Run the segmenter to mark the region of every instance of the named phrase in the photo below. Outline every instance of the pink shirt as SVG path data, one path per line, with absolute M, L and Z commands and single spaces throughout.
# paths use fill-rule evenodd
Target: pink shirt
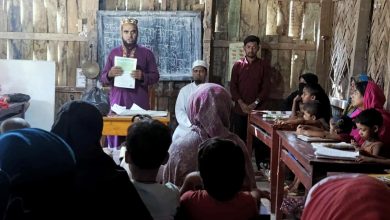
M 256 202 L 254 198 L 248 193 L 240 192 L 231 200 L 223 202 L 216 200 L 209 195 L 206 190 L 199 190 L 197 191 L 189 191 L 185 193 L 181 196 L 181 203 L 180 205 L 187 218 L 193 220 L 215 219 L 234 220 L 242 220 L 251 219 L 258 216 L 258 211 Z

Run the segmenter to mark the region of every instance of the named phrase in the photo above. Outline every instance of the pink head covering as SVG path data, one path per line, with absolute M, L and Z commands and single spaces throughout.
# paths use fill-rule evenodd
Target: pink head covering
M 200 85 L 198 89 L 194 92 L 190 98 L 189 103 L 189 107 L 186 113 L 189 115 L 189 119 L 195 131 L 200 135 L 202 140 L 212 137 L 220 136 L 221 137 L 225 137 L 231 134 L 229 131 L 229 124 L 231 107 L 231 97 L 224 87 L 216 84 L 210 83 L 206 83 L 201 85 Z
M 197 158 L 199 145 L 204 141 L 213 137 L 218 137 L 230 140 L 240 146 L 244 153 L 246 164 L 246 176 L 244 182 L 244 187 L 251 188 L 256 187 L 253 168 L 251 162 L 245 143 L 235 134 L 229 131 L 229 124 L 231 108 L 231 97 L 225 88 L 219 85 L 211 83 L 204 83 L 198 87 L 196 91 L 190 96 L 188 103 L 187 113 L 192 126 L 190 131 L 172 143 L 169 150 L 170 157 L 163 171 L 163 182 L 171 182 L 178 186 L 181 186 L 186 175 L 191 172 L 198 170 Z
M 380 128 L 379 135 L 380 140 L 385 143 L 386 146 L 390 144 L 390 113 L 386 111 L 383 107 L 386 100 L 383 90 L 375 83 L 372 81 L 368 81 L 365 91 L 363 100 L 364 104 L 364 109 L 374 108 L 379 111 L 382 115 L 383 119 L 383 126 Z M 354 129 L 351 131 L 351 135 L 359 145 L 363 144 L 364 140 L 362 140 L 359 134 L 358 129 Z M 358 114 L 354 115 L 352 117 L 356 117 Z
M 374 108 L 377 109 L 383 109 L 384 104 L 386 100 L 383 90 L 375 83 L 372 81 L 368 81 L 365 91 L 364 96 L 364 109 Z
M 359 219 L 382 220 L 389 219 L 390 214 L 390 210 L 389 206 L 390 202 L 390 190 L 385 184 L 374 178 L 364 175 L 342 175 L 340 176 L 332 176 L 319 182 L 309 192 L 305 207 L 303 211 L 302 220 L 316 219 L 331 220 L 350 220 Z

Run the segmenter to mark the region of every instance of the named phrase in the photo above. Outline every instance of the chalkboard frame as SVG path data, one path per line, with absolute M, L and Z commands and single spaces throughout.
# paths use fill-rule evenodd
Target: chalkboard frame
M 193 61 L 202 58 L 202 27 L 201 12 L 187 11 L 97 11 L 97 18 L 98 46 L 98 62 L 101 69 L 104 67 L 109 52 L 115 47 L 121 45 L 120 28 L 120 20 L 124 17 L 130 17 L 138 19 L 139 34 L 138 39 L 138 44 L 142 45 L 152 50 L 156 58 L 157 63 L 160 75 L 160 81 L 186 81 L 191 80 L 192 76 L 191 70 Z M 163 28 L 155 28 L 155 26 L 164 25 L 169 26 L 167 33 L 177 33 L 177 35 L 168 36 L 164 34 Z M 172 22 L 179 23 L 177 26 L 171 24 Z M 155 21 L 150 19 L 155 17 Z M 170 49 L 175 47 L 180 49 Z

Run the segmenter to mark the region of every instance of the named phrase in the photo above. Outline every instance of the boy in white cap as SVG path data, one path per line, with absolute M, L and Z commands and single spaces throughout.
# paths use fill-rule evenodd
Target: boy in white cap
M 172 142 L 176 140 L 181 136 L 190 130 L 191 124 L 188 117 L 187 112 L 187 103 L 192 93 L 197 89 L 199 85 L 206 82 L 207 73 L 208 69 L 206 62 L 202 60 L 197 60 L 193 62 L 192 69 L 192 74 L 193 82 L 183 87 L 180 91 L 177 98 L 175 108 L 175 113 L 176 119 L 178 123 L 178 127 L 175 130 L 172 138 Z

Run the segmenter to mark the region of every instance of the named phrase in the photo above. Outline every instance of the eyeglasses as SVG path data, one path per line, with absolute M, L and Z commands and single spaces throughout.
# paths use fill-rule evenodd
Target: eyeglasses
M 137 19 L 126 17 L 128 18 L 123 18 L 121 21 L 121 25 L 126 24 L 133 24 L 137 25 L 138 24 L 138 20 Z

